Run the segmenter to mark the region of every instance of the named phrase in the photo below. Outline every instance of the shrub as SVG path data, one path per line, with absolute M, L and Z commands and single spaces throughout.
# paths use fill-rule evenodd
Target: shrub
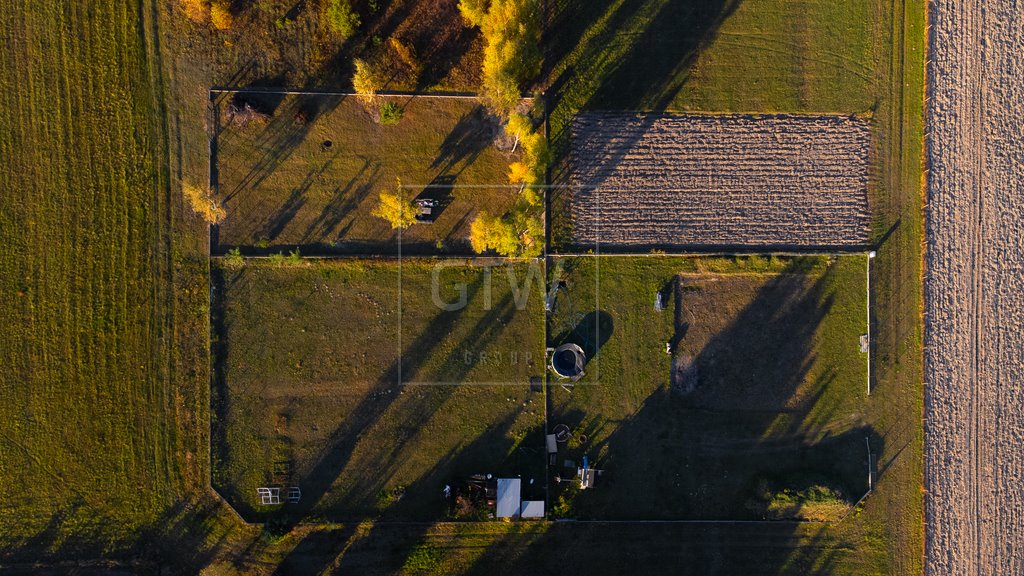
M 231 269 L 237 269 L 244 266 L 245 260 L 241 253 L 240 249 L 236 247 L 237 248 L 230 249 L 223 258 L 222 262 L 225 267 Z
M 418 212 L 418 208 L 412 200 L 407 198 L 400 180 L 396 180 L 396 189 L 394 193 L 380 192 L 378 205 L 372 210 L 371 215 L 384 219 L 390 224 L 392 229 L 405 229 L 416 223 L 416 216 Z
M 222 221 L 226 216 L 225 210 L 205 191 L 198 186 L 186 182 L 182 184 L 182 192 L 185 199 L 193 211 L 200 216 L 207 222 L 211 224 L 217 224 Z
M 444 556 L 442 550 L 434 547 L 426 543 L 422 543 L 415 546 L 410 552 L 406 558 L 401 572 L 408 574 L 427 574 L 436 573 L 441 564 Z
M 268 255 L 267 259 L 269 263 L 273 266 L 280 267 L 284 265 L 286 258 L 282 253 L 279 252 Z
M 375 66 L 366 60 L 358 59 L 353 60 L 355 70 L 352 81 L 355 92 L 367 99 L 371 99 L 383 88 L 384 82 L 384 74 Z
M 413 45 L 396 37 L 389 37 L 389 43 L 399 58 L 415 77 L 419 77 L 423 70 L 423 64 L 418 55 Z
M 393 125 L 399 123 L 403 116 L 403 110 L 399 105 L 393 102 L 384 102 L 380 108 L 380 123 L 383 125 Z
M 231 29 L 233 23 L 233 16 L 230 10 L 230 4 L 229 0 L 213 0 L 210 10 L 210 16 L 211 22 L 216 29 L 221 30 Z
M 353 36 L 361 23 L 359 16 L 353 9 L 350 0 L 328 0 L 326 6 L 324 15 L 328 28 L 341 39 L 346 39 Z
M 294 249 L 296 250 L 291 251 L 288 255 L 286 259 L 286 263 L 291 266 L 295 266 L 299 265 L 303 263 L 300 252 L 298 248 Z

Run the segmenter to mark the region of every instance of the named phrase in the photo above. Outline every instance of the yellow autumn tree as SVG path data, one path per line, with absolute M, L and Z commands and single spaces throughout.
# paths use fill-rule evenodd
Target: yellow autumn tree
M 186 201 L 194 212 L 199 215 L 206 221 L 211 224 L 217 224 L 223 221 L 226 216 L 226 211 L 204 190 L 198 186 L 187 182 L 182 184 L 182 192 Z
M 417 222 L 416 217 L 418 213 L 418 208 L 413 200 L 407 197 L 400 180 L 396 180 L 396 187 L 394 192 L 380 192 L 378 205 L 371 211 L 371 215 L 384 219 L 390 224 L 392 229 L 406 229 Z
M 209 0 L 179 0 L 179 5 L 184 14 L 191 20 L 195 22 L 206 22 L 210 15 L 210 4 Z
M 487 0 L 460 0 L 458 6 L 460 12 L 467 24 L 471 26 L 482 26 L 486 18 L 488 5 Z
M 528 169 L 520 181 L 528 185 L 535 185 L 544 182 L 545 173 L 551 159 L 547 140 L 544 135 L 534 129 L 533 121 L 524 114 L 514 112 L 509 115 L 509 119 L 505 127 L 506 134 L 515 139 L 516 147 L 522 146 L 524 162 Z
M 522 162 L 514 162 L 509 165 L 509 183 L 514 184 L 525 183 L 527 178 L 530 176 L 531 169 L 528 165 Z
M 221 30 L 231 29 L 233 23 L 233 15 L 230 10 L 230 4 L 229 0 L 213 0 L 210 9 L 210 18 L 211 22 L 216 29 Z
M 373 100 L 378 91 L 383 88 L 385 81 L 384 75 L 380 72 L 378 68 L 366 60 L 356 58 L 353 62 L 355 68 L 352 81 L 355 92 L 360 95 L 363 99 L 368 101 Z
M 492 109 L 505 116 L 515 109 L 521 97 L 520 86 L 539 74 L 541 65 L 540 36 L 540 0 L 492 0 L 480 26 L 486 41 L 483 60 L 483 89 Z
M 474 252 L 483 253 L 492 250 L 501 255 L 514 258 L 531 258 L 539 256 L 542 251 L 543 225 L 542 220 L 525 205 L 514 209 L 499 219 L 482 210 L 470 225 L 470 242 Z

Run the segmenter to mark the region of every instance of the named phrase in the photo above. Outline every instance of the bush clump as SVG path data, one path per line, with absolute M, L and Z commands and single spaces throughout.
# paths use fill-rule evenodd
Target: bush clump
M 349 38 L 354 35 L 361 23 L 359 15 L 354 11 L 350 0 L 327 0 L 326 6 L 324 10 L 324 17 L 328 28 L 338 37 L 343 40 Z
M 380 123 L 383 125 L 394 125 L 399 123 L 403 116 L 403 110 L 399 105 L 393 102 L 384 102 L 380 108 Z
M 187 18 L 195 22 L 206 22 L 210 15 L 210 4 L 209 0 L 179 0 L 179 6 Z
M 777 520 L 798 520 L 823 522 L 840 520 L 850 509 L 851 505 L 842 490 L 820 483 L 813 483 L 801 488 L 786 487 L 774 490 L 767 481 L 763 480 L 758 483 L 757 496 L 747 503 L 747 508 L 760 514 L 766 519 Z
M 192 210 L 210 224 L 217 224 L 224 220 L 226 216 L 226 211 L 211 197 L 209 193 L 198 186 L 186 182 L 182 184 L 182 192 L 185 199 Z
M 366 100 L 372 100 L 377 93 L 383 88 L 385 81 L 385 76 L 379 67 L 366 60 L 356 58 L 353 62 L 355 70 L 352 81 L 355 92 Z

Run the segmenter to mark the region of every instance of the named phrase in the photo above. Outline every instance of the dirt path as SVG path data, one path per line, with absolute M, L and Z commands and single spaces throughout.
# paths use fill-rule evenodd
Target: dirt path
M 929 166 L 925 294 L 926 572 L 930 574 L 1024 574 L 1024 380 L 1024 213 L 1021 202 L 1024 178 L 1024 126 L 1020 120 L 1024 107 L 1024 54 L 1024 16 L 1019 5 L 1009 0 L 935 0 L 931 12 L 932 23 L 927 148 Z

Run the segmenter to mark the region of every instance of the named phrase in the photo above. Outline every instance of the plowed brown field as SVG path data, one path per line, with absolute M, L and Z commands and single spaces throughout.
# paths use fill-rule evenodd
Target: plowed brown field
M 1024 205 L 1024 124 L 1020 121 L 1024 110 L 1024 14 L 1018 1 L 1002 0 L 958 2 L 938 0 L 932 4 L 932 35 L 930 39 L 927 156 L 929 166 L 925 290 L 925 384 L 926 574 L 999 575 L 1024 573 L 1024 374 Z
M 589 113 L 575 117 L 572 127 L 570 218 L 573 244 L 632 247 L 656 246 L 851 247 L 867 244 L 869 228 L 868 186 L 870 133 L 868 121 L 848 116 L 780 116 L 619 114 Z

